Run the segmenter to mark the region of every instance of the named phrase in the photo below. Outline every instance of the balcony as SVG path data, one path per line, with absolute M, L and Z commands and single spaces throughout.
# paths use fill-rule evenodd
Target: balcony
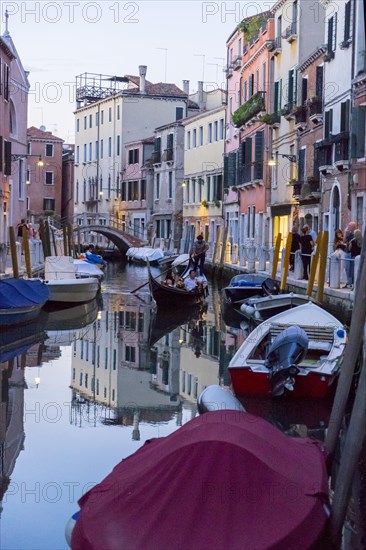
M 327 49 L 323 56 L 323 61 L 326 62 L 330 62 L 333 58 L 334 60 L 335 55 L 334 51 L 330 49 L 329 50 L 327 45 Z
M 242 64 L 242 57 L 240 54 L 233 59 L 233 64 L 232 62 L 233 68 L 234 72 L 235 71 L 241 68 Z
M 317 162 L 320 172 L 324 175 L 331 174 L 333 170 L 332 153 L 333 146 L 331 140 L 328 138 L 315 144 L 315 153 Z
M 295 116 L 294 107 L 292 103 L 288 103 L 284 105 L 284 106 L 281 110 L 281 114 L 285 119 L 289 121 L 295 118 Z
M 349 132 L 342 132 L 334 136 L 333 136 L 332 140 L 335 145 L 335 156 L 334 158 L 336 166 L 339 171 L 343 171 L 345 169 L 349 168 Z
M 299 105 L 294 112 L 295 116 L 295 128 L 301 132 L 305 130 L 307 125 L 307 109 L 305 105 Z
M 238 128 L 242 126 L 247 123 L 262 111 L 266 110 L 265 109 L 264 95 L 260 92 L 256 92 L 247 102 L 242 105 L 233 113 L 232 117 L 232 121 L 234 125 Z
M 281 35 L 282 37 L 283 38 L 287 40 L 287 42 L 291 43 L 295 40 L 297 39 L 297 26 L 296 21 L 290 24 Z
M 280 54 L 282 50 L 282 40 L 281 36 L 279 36 L 275 38 L 274 43 L 273 55 L 276 56 Z
M 275 112 L 277 113 L 265 114 L 259 118 L 261 122 L 273 127 L 274 128 L 278 128 L 280 125 L 281 120 L 281 116 L 279 112 Z
M 154 151 L 152 155 L 152 163 L 155 164 L 160 164 L 161 162 L 161 151 Z
M 293 185 L 293 197 L 297 197 L 298 198 L 301 196 L 302 182 L 299 182 L 297 181 L 291 185 Z
M 322 98 L 318 97 L 314 97 L 308 101 L 309 113 L 309 117 L 310 121 L 314 123 L 316 125 L 322 123 L 323 119 L 323 102 Z
M 174 151 L 172 148 L 168 148 L 166 149 L 165 149 L 162 156 L 162 160 L 166 162 L 173 162 L 174 160 Z
M 226 77 L 229 78 L 233 75 L 234 70 L 233 67 L 233 63 L 231 63 L 226 67 L 225 74 L 226 72 Z
M 92 196 L 88 198 L 85 202 L 86 206 L 93 206 L 98 203 L 98 199 L 95 197 Z
M 307 184 L 309 187 L 310 193 L 314 195 L 320 193 L 320 178 L 319 174 L 315 175 L 308 175 L 307 178 Z

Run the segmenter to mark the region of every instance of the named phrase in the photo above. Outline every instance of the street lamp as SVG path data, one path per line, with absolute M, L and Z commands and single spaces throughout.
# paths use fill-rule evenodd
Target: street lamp
M 10 156 L 12 161 L 16 161 L 21 159 L 28 158 L 33 156 L 38 156 L 38 157 L 37 166 L 42 167 L 44 166 L 44 162 L 41 155 L 37 155 L 19 154 L 15 154 Z
M 273 153 L 270 159 L 268 161 L 268 166 L 277 166 L 278 162 L 278 157 L 281 156 L 282 158 L 286 158 L 290 161 L 288 162 L 296 163 L 297 160 L 296 155 L 294 155 L 278 153 L 278 151 L 276 151 L 275 155 L 277 155 L 274 158 Z

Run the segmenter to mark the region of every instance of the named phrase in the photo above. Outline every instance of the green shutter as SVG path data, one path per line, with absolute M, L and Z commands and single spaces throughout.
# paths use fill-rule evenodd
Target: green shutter
M 351 144 L 352 152 L 352 158 L 364 158 L 365 154 L 365 107 L 361 107 L 353 108 L 352 115 L 352 140 Z

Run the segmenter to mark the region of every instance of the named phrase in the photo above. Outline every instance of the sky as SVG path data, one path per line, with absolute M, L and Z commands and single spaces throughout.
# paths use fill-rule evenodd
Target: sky
M 190 80 L 190 92 L 197 91 L 197 81 L 204 80 L 206 89 L 225 86 L 224 69 L 226 58 L 226 41 L 243 18 L 268 9 L 274 4 L 273 0 L 247 0 L 243 2 L 224 2 L 185 0 L 137 1 L 103 0 L 98 2 L 79 0 L 8 1 L 2 0 L 0 6 L 0 35 L 5 31 L 5 11 L 9 13 L 8 28 L 25 70 L 29 71 L 30 89 L 28 111 L 28 126 L 44 127 L 70 144 L 74 142 L 75 77 L 84 73 L 123 76 L 127 74 L 138 75 L 138 65 L 147 65 L 146 79 L 152 82 L 171 82 L 182 88 L 184 79 Z

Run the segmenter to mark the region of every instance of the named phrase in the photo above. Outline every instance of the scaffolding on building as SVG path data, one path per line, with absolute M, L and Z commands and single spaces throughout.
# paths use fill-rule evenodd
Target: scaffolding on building
M 117 94 L 124 90 L 128 85 L 129 80 L 128 77 L 105 75 L 94 73 L 84 73 L 76 77 L 76 106 L 77 108 L 89 105 L 103 99 Z

